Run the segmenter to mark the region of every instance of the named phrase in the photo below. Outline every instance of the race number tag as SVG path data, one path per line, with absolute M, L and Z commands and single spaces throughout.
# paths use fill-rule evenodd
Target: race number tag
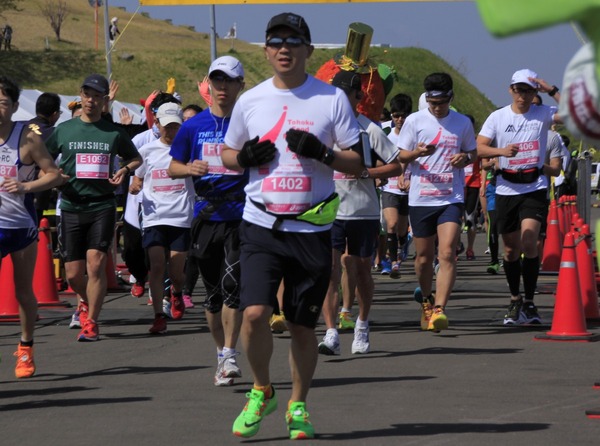
M 519 150 L 516 156 L 513 158 L 508 159 L 508 165 L 510 170 L 517 170 L 526 169 L 530 167 L 537 167 L 539 162 L 539 143 L 538 139 L 533 141 L 517 143 Z
M 243 175 L 239 172 L 234 170 L 227 169 L 222 162 L 221 155 L 223 143 L 209 143 L 205 142 L 202 146 L 202 159 L 208 163 L 208 173 L 212 174 L 231 175 Z
M 424 174 L 420 176 L 420 184 L 419 196 L 434 196 L 438 197 L 451 195 L 453 188 L 453 173 L 444 173 L 442 174 Z
M 15 165 L 0 164 L 0 192 L 6 192 L 6 190 L 3 186 L 6 177 L 10 177 L 12 179 L 16 181 L 17 179 L 17 166 Z
M 108 179 L 110 174 L 110 155 L 102 154 L 76 154 L 76 178 L 85 179 Z
M 153 192 L 160 193 L 178 192 L 183 190 L 185 187 L 185 179 L 173 179 L 169 177 L 167 169 L 156 169 L 151 171 L 151 188 Z
M 311 207 L 312 189 L 312 182 L 310 177 L 289 175 L 291 176 L 274 176 L 263 179 L 261 190 L 265 206 L 268 211 L 278 214 L 298 214 L 303 212 Z

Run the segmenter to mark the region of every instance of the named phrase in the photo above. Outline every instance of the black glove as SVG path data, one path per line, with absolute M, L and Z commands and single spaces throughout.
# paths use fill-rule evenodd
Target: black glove
M 327 147 L 314 135 L 308 132 L 294 129 L 288 129 L 286 136 L 286 140 L 291 151 L 297 154 L 308 158 L 312 158 L 321 161 L 327 151 Z
M 269 162 L 274 159 L 277 150 L 274 144 L 269 140 L 258 142 L 259 138 L 257 135 L 254 139 L 245 142 L 241 150 L 237 155 L 237 163 L 243 168 L 260 166 Z

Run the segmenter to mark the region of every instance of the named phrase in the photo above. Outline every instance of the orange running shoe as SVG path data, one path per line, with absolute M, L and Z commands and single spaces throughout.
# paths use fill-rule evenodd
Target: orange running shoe
M 19 379 L 32 377 L 34 374 L 36 369 L 33 357 L 33 347 L 23 346 L 19 344 L 18 349 L 13 355 L 17 357 L 17 361 L 15 371 L 15 376 Z

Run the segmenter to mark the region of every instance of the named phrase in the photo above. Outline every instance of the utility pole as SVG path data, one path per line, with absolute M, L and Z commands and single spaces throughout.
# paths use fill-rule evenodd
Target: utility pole
M 108 0 L 104 0 L 104 21 L 105 43 L 105 53 L 107 69 L 107 78 L 110 82 L 112 75 L 111 51 L 112 49 L 110 44 L 109 33 L 109 22 L 110 22 L 108 14 Z
M 211 58 L 211 62 L 215 60 L 217 56 L 216 57 L 217 52 L 216 43 L 216 24 L 215 5 L 211 3 L 210 8 L 210 42 Z

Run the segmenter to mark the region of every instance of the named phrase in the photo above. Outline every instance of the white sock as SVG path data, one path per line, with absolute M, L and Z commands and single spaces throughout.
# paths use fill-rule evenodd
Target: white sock
M 329 328 L 331 329 L 327 329 L 326 336 L 329 335 L 335 336 L 336 338 L 340 336 L 339 335 L 337 329 L 333 328 Z
M 357 328 L 364 329 L 369 328 L 369 324 L 367 319 L 367 321 L 362 321 L 361 319 L 357 318 L 355 326 Z
M 229 356 L 236 353 L 235 352 L 236 350 L 231 348 L 225 347 L 223 347 L 222 351 L 222 355 L 225 356 Z

